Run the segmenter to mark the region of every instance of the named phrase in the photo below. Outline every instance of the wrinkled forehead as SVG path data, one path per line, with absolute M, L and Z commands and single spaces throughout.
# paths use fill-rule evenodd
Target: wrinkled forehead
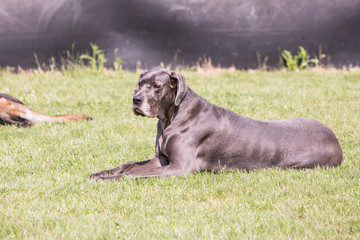
M 157 83 L 161 82 L 164 83 L 170 79 L 170 73 L 168 70 L 161 68 L 154 68 L 140 75 L 139 84 L 143 84 L 150 83 L 150 84 Z

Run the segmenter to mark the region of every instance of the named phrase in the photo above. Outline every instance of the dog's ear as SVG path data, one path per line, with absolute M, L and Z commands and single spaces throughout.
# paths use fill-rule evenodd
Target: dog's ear
M 149 72 L 148 70 L 144 70 L 140 75 L 139 79 L 140 79 Z
M 186 79 L 181 75 L 176 73 L 177 72 L 171 72 L 170 77 L 171 81 L 170 86 L 173 88 L 177 87 L 177 91 L 174 104 L 176 105 L 174 106 L 179 106 L 179 105 L 181 101 L 185 96 L 188 88 Z

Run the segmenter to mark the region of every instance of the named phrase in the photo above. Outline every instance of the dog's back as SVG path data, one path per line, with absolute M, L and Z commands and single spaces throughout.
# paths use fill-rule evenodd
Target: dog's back
M 83 115 L 71 115 L 49 116 L 43 115 L 36 112 L 32 110 L 25 105 L 19 100 L 11 96 L 6 94 L 0 93 L 0 125 L 8 125 L 15 124 L 22 127 L 26 127 L 31 126 L 36 122 L 64 122 L 72 120 L 90 120 L 93 118 Z

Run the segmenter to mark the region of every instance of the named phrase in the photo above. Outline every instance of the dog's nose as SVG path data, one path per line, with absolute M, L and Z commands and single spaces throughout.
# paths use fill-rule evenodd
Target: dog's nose
M 138 104 L 142 103 L 143 100 L 142 96 L 138 95 L 137 95 L 133 97 L 133 104 Z

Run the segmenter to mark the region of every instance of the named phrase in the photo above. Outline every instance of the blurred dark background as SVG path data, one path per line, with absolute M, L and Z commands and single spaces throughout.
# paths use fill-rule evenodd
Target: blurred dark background
M 174 1 L 162 0 L 0 0 L 0 66 L 9 66 L 36 67 L 34 52 L 41 61 L 48 61 L 52 55 L 57 58 L 71 48 L 71 43 L 76 42 L 76 51 L 83 52 L 90 49 L 89 42 L 94 42 L 107 51 L 108 64 L 111 65 L 114 55 L 114 49 L 119 48 L 117 55 L 123 58 L 125 68 L 134 69 L 139 60 L 145 68 L 168 63 L 187 65 L 192 65 L 205 56 L 211 58 L 213 64 L 225 67 L 234 65 L 238 68 L 257 68 L 264 58 L 268 58 L 267 65 L 276 67 L 280 64 L 279 54 L 284 49 L 297 51 L 299 45 L 305 47 L 313 57 L 318 56 L 320 51 L 326 55 L 322 62 L 339 67 L 346 65 L 360 65 L 360 0 L 304 0 L 300 1 L 284 0 L 181 0 Z

